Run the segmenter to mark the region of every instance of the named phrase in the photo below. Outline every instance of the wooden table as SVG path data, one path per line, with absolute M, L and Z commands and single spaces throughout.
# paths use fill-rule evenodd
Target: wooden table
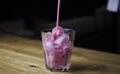
M 34 40 L 20 37 L 10 35 L 2 34 L 0 36 L 0 74 L 120 74 L 120 55 L 108 53 L 98 51 L 82 48 L 80 48 L 74 47 L 73 51 L 72 60 L 71 58 L 72 64 L 72 66 L 70 72 L 52 72 L 46 69 L 44 64 L 45 64 L 44 60 L 43 51 L 41 43 L 42 42 L 38 40 Z

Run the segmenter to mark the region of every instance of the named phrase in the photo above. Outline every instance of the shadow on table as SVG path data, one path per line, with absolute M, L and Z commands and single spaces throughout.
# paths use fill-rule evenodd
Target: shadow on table
M 81 63 L 77 64 L 73 63 L 71 67 L 71 70 L 69 71 L 73 72 L 77 72 L 80 71 L 78 72 L 89 71 L 102 71 L 103 72 L 107 70 L 107 67 L 105 65 L 99 64 L 87 63 L 89 64 L 85 63 Z

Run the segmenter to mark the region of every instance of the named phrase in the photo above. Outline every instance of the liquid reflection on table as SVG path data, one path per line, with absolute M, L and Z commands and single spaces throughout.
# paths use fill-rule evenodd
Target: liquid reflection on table
M 1 34 L 0 37 L 0 74 L 120 74 L 120 63 L 119 58 L 120 60 L 120 55 L 116 55 L 116 54 L 102 52 L 88 49 L 75 47 L 73 48 L 73 52 L 71 62 L 72 60 L 72 65 L 70 71 L 68 72 L 52 72 L 46 69 L 45 66 L 43 51 L 41 43 L 41 41 L 37 40 L 35 40 L 19 37 L 11 35 L 3 34 Z

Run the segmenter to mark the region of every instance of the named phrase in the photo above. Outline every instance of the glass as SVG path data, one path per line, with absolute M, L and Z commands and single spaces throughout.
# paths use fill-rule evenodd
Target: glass
M 46 68 L 52 71 L 69 71 L 71 63 L 71 58 L 72 50 L 74 42 L 75 31 L 71 29 L 64 29 L 64 34 L 54 41 L 55 40 L 51 40 L 52 36 L 52 29 L 45 29 L 41 31 L 42 39 L 42 43 L 44 51 L 45 62 Z

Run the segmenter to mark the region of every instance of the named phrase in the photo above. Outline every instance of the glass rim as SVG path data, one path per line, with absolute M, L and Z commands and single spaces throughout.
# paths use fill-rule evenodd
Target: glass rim
M 52 28 L 48 28 L 46 29 L 42 29 L 41 32 L 50 32 L 48 31 L 52 32 Z M 73 29 L 67 28 L 63 28 L 64 31 L 68 31 L 75 32 L 75 30 Z

